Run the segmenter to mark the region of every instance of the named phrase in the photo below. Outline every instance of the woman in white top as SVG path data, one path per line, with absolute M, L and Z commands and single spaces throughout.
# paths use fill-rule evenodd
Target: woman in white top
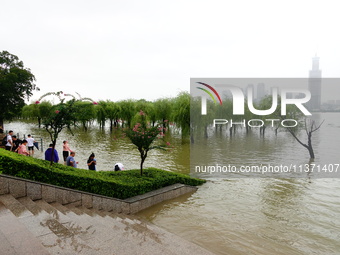
M 28 151 L 30 155 L 33 155 L 34 153 L 34 141 L 35 143 L 34 137 L 33 139 L 29 133 L 27 140 L 26 138 L 27 143 Z

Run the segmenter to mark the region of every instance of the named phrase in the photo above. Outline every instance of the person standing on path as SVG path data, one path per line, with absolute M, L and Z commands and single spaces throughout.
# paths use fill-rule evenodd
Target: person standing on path
M 91 170 L 96 171 L 96 162 L 95 155 L 93 152 L 89 157 L 88 162 L 87 160 L 88 169 Z
M 22 140 L 18 139 L 16 135 L 14 135 L 13 134 L 12 139 L 13 144 L 12 151 L 16 151 L 17 152 L 18 147 L 22 144 Z
M 76 168 L 77 168 L 77 164 L 80 162 L 76 162 L 74 158 L 75 154 L 75 152 L 73 151 L 71 152 L 69 157 L 67 157 L 66 161 L 66 165 L 69 166 Z
M 63 157 L 65 165 L 68 157 L 69 157 L 69 153 L 73 152 L 72 151 L 69 146 L 68 143 L 68 141 L 63 141 Z
M 59 158 L 58 153 L 56 149 L 55 148 L 53 152 L 53 144 L 50 144 L 48 149 L 45 152 L 45 160 L 50 161 L 52 160 L 52 154 L 53 156 L 53 160 L 56 164 L 57 163 L 59 162 Z
M 29 154 L 32 156 L 34 155 L 34 141 L 35 143 L 34 137 L 33 139 L 29 133 L 27 140 L 26 138 L 28 149 Z
M 13 142 L 12 138 L 13 132 L 11 129 L 7 135 L 7 142 L 5 146 L 5 149 L 9 151 L 11 151 L 13 146 Z
M 17 149 L 18 154 L 19 154 L 23 155 L 28 156 L 30 155 L 28 151 L 27 153 L 26 146 L 28 142 L 26 141 L 28 140 L 23 140 L 22 143 Z

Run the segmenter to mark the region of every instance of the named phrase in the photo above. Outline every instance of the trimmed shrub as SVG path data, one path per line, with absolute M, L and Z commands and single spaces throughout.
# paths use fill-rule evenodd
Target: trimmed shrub
M 45 183 L 111 197 L 124 199 L 138 195 L 160 188 L 177 183 L 180 183 L 195 186 L 203 184 L 205 180 L 193 178 L 186 175 L 153 168 L 146 168 L 142 177 L 139 170 L 134 170 L 111 172 L 102 171 L 98 172 L 69 167 L 61 164 L 53 164 L 51 167 L 49 161 L 34 158 L 21 155 L 1 149 L 0 150 L 0 173 Z

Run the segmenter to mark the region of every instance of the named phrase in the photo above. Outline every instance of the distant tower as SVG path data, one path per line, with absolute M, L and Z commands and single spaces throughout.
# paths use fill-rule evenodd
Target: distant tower
M 321 106 L 321 71 L 319 68 L 319 59 L 320 58 L 315 55 L 312 60 L 312 70 L 309 71 L 309 76 L 308 87 L 311 94 L 311 99 L 308 103 L 308 106 L 309 110 L 314 111 L 320 110 Z

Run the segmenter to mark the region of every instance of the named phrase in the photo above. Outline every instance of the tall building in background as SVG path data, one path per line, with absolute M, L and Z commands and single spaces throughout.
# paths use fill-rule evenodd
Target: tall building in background
M 309 71 L 309 74 L 308 87 L 311 94 L 311 100 L 308 102 L 307 107 L 312 111 L 316 111 L 320 110 L 321 106 L 321 71 L 319 68 L 319 57 L 315 56 L 312 60 L 312 70 Z

